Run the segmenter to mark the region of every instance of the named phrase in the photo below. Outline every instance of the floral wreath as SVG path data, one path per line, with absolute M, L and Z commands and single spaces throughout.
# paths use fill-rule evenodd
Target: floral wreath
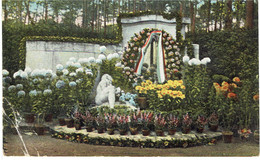
M 133 81 L 137 76 L 135 73 L 135 68 L 137 63 L 140 58 L 140 48 L 142 48 L 153 31 L 158 31 L 158 29 L 150 28 L 146 28 L 139 32 L 140 33 L 135 33 L 135 36 L 131 37 L 130 41 L 128 41 L 127 47 L 123 55 L 122 59 L 122 63 L 124 67 L 124 71 L 123 71 L 129 79 L 129 81 Z M 162 30 L 162 42 L 165 54 L 165 58 L 166 78 L 171 80 L 174 74 L 174 73 L 179 72 L 181 63 L 182 63 L 181 59 L 180 48 L 178 47 L 179 43 L 168 33 L 166 31 Z

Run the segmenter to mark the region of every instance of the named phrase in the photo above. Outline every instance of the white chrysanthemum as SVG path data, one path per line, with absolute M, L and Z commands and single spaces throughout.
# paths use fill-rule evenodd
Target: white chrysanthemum
M 9 72 L 8 71 L 4 69 L 5 70 L 2 70 L 3 77 L 4 76 L 8 76 L 9 74 Z
M 101 46 L 100 48 L 100 52 L 104 53 L 105 52 L 107 48 L 105 46 Z
M 183 58 L 183 62 L 186 63 L 188 63 L 190 59 L 189 56 L 184 56 Z
M 69 86 L 72 87 L 78 86 L 77 85 L 77 83 L 73 81 L 71 82 L 69 82 Z
M 124 70 L 130 70 L 130 67 L 124 67 Z
M 74 63 L 76 62 L 76 58 L 74 57 L 70 57 L 69 60 L 70 61 Z
M 119 58 L 119 54 L 118 53 L 114 53 L 113 56 L 113 58 Z
M 70 72 L 66 69 L 64 69 L 62 70 L 63 74 L 64 75 L 68 75 L 69 73 Z
M 18 90 L 22 90 L 23 89 L 23 85 L 21 84 L 17 84 L 16 87 Z
M 16 77 L 20 76 L 20 74 L 24 71 L 20 70 L 18 71 L 13 74 L 13 78 L 18 78 Z
M 36 96 L 37 96 L 37 91 L 35 90 L 33 90 L 29 92 L 29 94 L 31 97 Z
M 43 92 L 43 93 L 46 97 L 46 95 L 51 95 L 52 94 L 52 90 L 50 89 L 45 89 Z
M 22 77 L 20 78 L 27 79 L 28 77 L 28 76 L 27 72 L 22 72 L 20 76 Z
M 96 59 L 96 63 L 98 64 L 102 64 L 102 60 L 100 59 Z
M 77 68 L 80 68 L 81 66 L 82 65 L 78 62 L 76 63 L 74 63 L 73 66 Z
M 77 75 L 75 72 L 73 72 L 68 75 L 72 77 L 73 77 Z
M 76 73 L 82 72 L 83 74 L 84 70 L 83 68 L 78 68 L 77 70 L 76 68 Z
M 73 66 L 74 64 L 74 62 L 70 61 L 66 62 L 66 64 L 67 68 L 69 66 Z
M 18 91 L 17 95 L 19 96 L 17 97 L 24 97 L 25 95 L 25 91 L 21 91 L 23 90 L 19 91 Z
M 25 72 L 28 74 L 30 74 L 32 71 L 30 67 L 26 67 L 24 71 Z
M 95 63 L 95 58 L 93 57 L 89 57 L 88 60 L 89 63 Z
M 56 69 L 60 71 L 63 70 L 63 65 L 59 64 L 57 66 L 56 64 Z
M 52 73 L 52 77 L 50 78 L 55 79 L 57 77 L 56 73 Z
M 117 67 L 121 67 L 122 63 L 121 65 L 121 62 L 119 62 L 114 65 Z
M 113 54 L 109 54 L 107 57 L 108 60 L 110 60 L 114 58 Z
M 98 59 L 105 60 L 106 58 L 107 57 L 103 54 L 100 54 L 98 57 Z

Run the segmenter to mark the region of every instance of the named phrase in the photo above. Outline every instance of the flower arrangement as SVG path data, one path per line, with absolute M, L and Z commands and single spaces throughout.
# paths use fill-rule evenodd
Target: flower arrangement
M 154 123 L 156 131 L 157 130 L 161 130 L 165 129 L 166 123 L 166 121 L 164 117 L 160 114 L 158 116 L 157 114 L 154 118 Z
M 117 125 L 117 118 L 116 114 L 111 114 L 113 113 L 108 114 L 110 113 L 105 113 L 104 115 L 106 126 L 107 128 L 114 129 Z
M 196 122 L 198 128 L 204 128 L 204 126 L 208 123 L 206 118 L 203 116 L 201 116 L 199 115 Z
M 98 128 L 99 132 L 103 132 L 104 128 L 105 130 L 106 122 L 104 116 L 100 115 L 99 114 L 96 118 L 95 116 L 95 121 L 97 125 L 97 130 Z
M 192 122 L 192 118 L 190 117 L 188 113 L 187 112 L 184 116 L 183 114 L 182 126 L 183 128 L 187 128 L 191 127 Z
M 209 125 L 213 126 L 214 125 L 218 125 L 219 124 L 219 120 L 218 115 L 214 112 L 213 112 L 208 119 L 208 121 Z
M 127 104 L 129 104 L 133 106 L 136 106 L 135 99 L 136 101 L 137 94 L 132 94 L 128 92 L 126 94 L 124 93 L 121 94 L 119 98 L 119 101 L 123 102 Z
M 129 127 L 133 128 L 137 128 L 138 126 L 138 113 L 140 112 L 137 112 L 137 116 L 135 112 L 134 111 L 130 117 Z
M 128 128 L 129 118 L 131 117 L 124 115 L 119 115 L 117 118 L 118 122 L 117 120 L 118 125 L 118 129 L 121 130 L 125 130 L 125 132 Z
M 142 124 L 142 129 L 145 130 L 149 130 L 148 125 L 151 124 L 153 117 L 153 113 L 151 112 L 146 112 L 148 113 L 145 112 L 141 113 L 141 114 L 139 122 Z
M 238 130 L 238 134 L 242 137 L 240 138 L 247 138 L 245 139 L 249 138 L 250 134 L 252 134 L 252 133 L 250 129 L 243 128 L 245 129 L 242 129 Z

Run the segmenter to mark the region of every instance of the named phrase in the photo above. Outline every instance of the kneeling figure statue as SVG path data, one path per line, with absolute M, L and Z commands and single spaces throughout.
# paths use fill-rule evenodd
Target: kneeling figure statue
M 110 108 L 114 108 L 115 100 L 115 88 L 112 84 L 112 77 L 110 75 L 106 74 L 104 74 L 101 79 L 97 87 L 97 90 L 95 100 L 96 105 L 98 106 L 108 101 Z

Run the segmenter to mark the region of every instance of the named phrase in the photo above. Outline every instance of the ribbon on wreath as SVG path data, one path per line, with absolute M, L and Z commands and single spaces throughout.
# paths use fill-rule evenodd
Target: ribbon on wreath
M 157 65 L 157 73 L 158 81 L 159 83 L 163 83 L 166 79 L 166 74 L 165 59 L 165 55 L 163 47 L 162 38 L 162 31 L 153 31 L 151 33 L 146 41 L 145 45 L 141 48 L 139 61 L 137 62 L 136 67 L 134 73 L 137 73 L 135 74 L 140 75 L 141 73 L 141 69 L 143 65 L 144 59 L 144 57 L 146 53 L 147 48 L 150 46 L 150 42 L 152 41 L 152 37 L 156 35 L 159 35 L 159 38 L 157 50 L 157 61 L 156 59 Z

